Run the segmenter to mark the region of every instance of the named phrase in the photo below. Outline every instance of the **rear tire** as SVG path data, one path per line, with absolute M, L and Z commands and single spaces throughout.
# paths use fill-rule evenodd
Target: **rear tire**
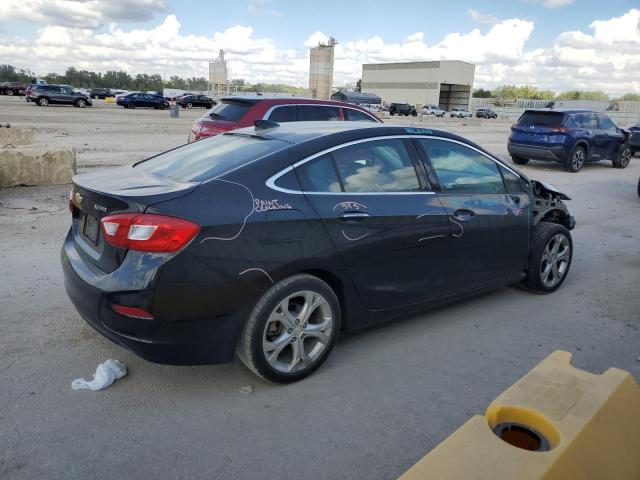
M 11 96 L 15 95 L 14 94 L 14 91 L 10 89 L 6 91 L 6 95 Z
M 257 375 L 266 380 L 279 383 L 288 383 L 300 380 L 313 373 L 324 361 L 329 354 L 335 343 L 340 330 L 341 311 L 339 302 L 331 287 L 318 278 L 307 274 L 298 274 L 276 283 L 259 299 L 244 326 L 237 349 L 237 355 L 246 366 Z
M 36 102 L 39 106 L 45 107 L 49 105 L 49 102 L 47 98 L 43 97 L 39 98 L 38 99 Z
M 511 158 L 514 164 L 521 165 L 526 165 L 530 160 L 527 158 L 525 158 L 517 156 L 512 155 Z
M 629 145 L 625 143 L 621 145 L 613 160 L 612 159 L 612 164 L 614 168 L 625 168 L 629 165 L 631 158 L 633 154 Z
M 565 171 L 572 173 L 578 172 L 583 166 L 585 162 L 587 154 L 585 147 L 581 145 L 576 145 L 573 149 L 571 153 L 564 163 Z
M 522 282 L 525 286 L 534 291 L 541 294 L 551 293 L 559 288 L 565 280 L 571 265 L 573 250 L 572 238 L 569 230 L 564 225 L 542 221 L 534 229 L 532 238 L 529 262 L 527 272 L 527 278 Z

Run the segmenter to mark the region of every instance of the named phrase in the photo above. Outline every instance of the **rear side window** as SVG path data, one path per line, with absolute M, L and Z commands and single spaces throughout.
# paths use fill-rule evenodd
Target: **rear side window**
M 268 118 L 268 120 L 279 123 L 296 121 L 297 117 L 296 112 L 296 106 L 281 106 L 275 108 L 271 113 Z
M 341 192 L 342 190 L 335 168 L 331 154 L 325 154 L 300 166 L 296 170 L 300 183 L 304 191 L 309 192 Z
M 239 102 L 228 102 L 223 101 L 215 106 L 210 112 L 210 116 L 215 119 L 237 122 L 243 117 L 252 106 L 251 104 Z
M 145 161 L 135 164 L 134 168 L 156 176 L 169 178 L 176 181 L 191 182 L 204 181 L 215 177 L 228 171 L 286 147 L 287 143 L 279 140 L 271 139 L 267 140 L 254 138 L 246 135 L 230 134 L 222 134 L 195 142 L 164 153 Z
M 484 155 L 470 148 L 450 141 L 429 139 L 418 140 L 425 150 L 438 178 L 443 193 L 476 194 L 505 193 L 505 188 L 497 164 Z
M 308 105 L 300 105 L 298 108 L 298 117 L 299 121 L 337 121 L 341 120 L 340 113 L 340 109 L 337 107 L 320 106 Z
M 420 184 L 410 155 L 402 139 L 384 139 L 373 141 L 363 142 L 336 150 L 332 154 L 345 192 L 407 192 L 420 190 Z
M 345 120 L 350 121 L 362 121 L 377 122 L 371 116 L 361 111 L 349 108 L 344 108 L 343 111 L 345 116 Z
M 580 120 L 582 128 L 589 129 L 598 129 L 598 125 L 595 114 L 589 113 L 582 113 L 584 114 L 579 114 L 578 116 Z
M 519 118 L 518 124 L 528 126 L 534 125 L 543 126 L 558 126 L 562 124 L 564 118 L 564 114 L 559 112 L 539 112 L 532 111 L 526 112 Z

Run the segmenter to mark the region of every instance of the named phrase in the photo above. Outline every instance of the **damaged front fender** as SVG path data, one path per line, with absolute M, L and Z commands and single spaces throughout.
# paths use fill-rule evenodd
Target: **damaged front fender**
M 570 214 L 566 205 L 562 200 L 570 200 L 570 197 L 556 189 L 556 188 L 544 182 L 533 180 L 530 182 L 532 190 L 532 210 L 533 226 L 536 226 L 539 222 L 544 221 L 561 224 L 571 230 L 575 227 L 575 220 Z

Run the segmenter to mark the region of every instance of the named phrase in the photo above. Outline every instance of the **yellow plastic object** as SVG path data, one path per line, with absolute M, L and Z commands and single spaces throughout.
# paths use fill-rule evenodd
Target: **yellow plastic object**
M 581 480 L 594 479 L 640 480 L 640 387 L 629 373 L 612 367 L 600 376 L 570 366 L 571 353 L 557 350 L 492 402 L 483 416 L 475 416 L 403 474 L 401 480 L 451 479 L 468 480 L 515 480 L 544 479 Z M 516 423 L 516 429 L 502 434 L 513 443 L 508 443 L 494 434 L 494 427 Z M 523 434 L 518 431 L 521 425 L 529 428 L 534 434 Z M 542 447 L 535 434 L 549 448 L 545 451 L 531 451 Z
M 104 99 L 105 103 L 115 103 L 115 97 L 105 97 Z

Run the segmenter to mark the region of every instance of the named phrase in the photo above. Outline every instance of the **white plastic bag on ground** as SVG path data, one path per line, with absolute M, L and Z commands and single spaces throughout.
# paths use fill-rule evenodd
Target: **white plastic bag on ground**
M 101 390 L 111 385 L 116 380 L 121 378 L 127 374 L 127 367 L 124 363 L 110 359 L 99 365 L 96 369 L 93 380 L 89 381 L 82 379 L 73 380 L 71 387 L 75 390 L 88 389 L 94 391 Z

